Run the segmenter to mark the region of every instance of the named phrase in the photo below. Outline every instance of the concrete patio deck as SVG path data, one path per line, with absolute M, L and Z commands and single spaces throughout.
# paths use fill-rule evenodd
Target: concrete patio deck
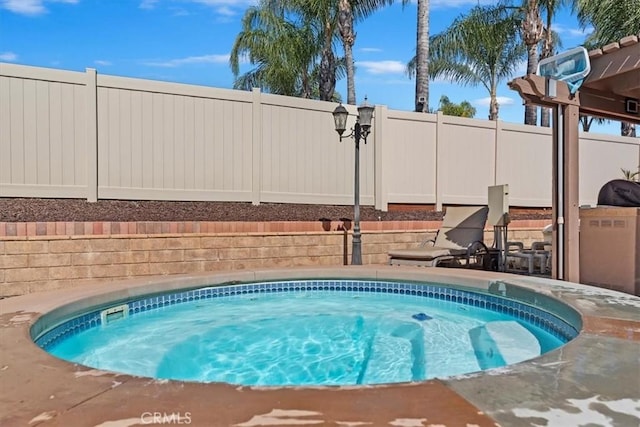
M 351 426 L 519 426 L 540 425 L 564 427 L 582 425 L 638 426 L 640 422 L 640 298 L 618 292 L 552 280 L 473 270 L 434 268 L 425 269 L 379 266 L 247 271 L 138 279 L 60 291 L 38 293 L 0 300 L 0 426 L 117 426 L 154 425 L 239 426 L 314 425 Z M 67 304 L 89 298 L 92 305 L 107 301 L 115 295 L 139 295 L 160 290 L 171 290 L 224 282 L 326 277 L 415 280 L 459 284 L 485 291 L 496 280 L 506 284 L 507 292 L 523 288 L 556 298 L 578 310 L 582 316 L 583 328 L 578 337 L 559 349 L 532 360 L 498 369 L 418 383 L 357 387 L 250 387 L 216 383 L 207 384 L 156 380 L 91 369 L 54 358 L 32 343 L 29 328 L 42 314 Z

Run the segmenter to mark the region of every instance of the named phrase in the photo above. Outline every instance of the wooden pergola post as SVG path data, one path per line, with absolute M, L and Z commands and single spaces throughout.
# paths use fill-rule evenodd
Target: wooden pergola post
M 552 267 L 552 277 L 556 279 L 579 282 L 579 139 L 578 131 L 579 111 L 578 105 L 559 105 L 554 108 L 555 117 L 553 122 L 559 124 L 553 128 L 553 164 L 552 171 L 554 184 L 552 191 L 553 203 L 552 216 L 553 220 Z

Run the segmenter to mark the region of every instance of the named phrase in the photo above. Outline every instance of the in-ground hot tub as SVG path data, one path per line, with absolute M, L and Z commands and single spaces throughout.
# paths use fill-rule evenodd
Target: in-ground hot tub
M 163 379 L 209 382 L 219 381 L 245 385 L 281 386 L 318 385 L 358 385 L 421 381 L 501 367 L 531 359 L 558 348 L 578 335 L 577 313 L 567 306 L 540 307 L 502 295 L 507 287 L 498 283 L 487 291 L 473 290 L 460 286 L 407 281 L 335 279 L 309 279 L 210 286 L 177 292 L 147 295 L 131 299 L 114 301 L 89 308 L 78 316 L 60 319 L 55 326 L 44 328 L 34 325 L 36 343 L 52 354 L 68 361 L 99 369 Z

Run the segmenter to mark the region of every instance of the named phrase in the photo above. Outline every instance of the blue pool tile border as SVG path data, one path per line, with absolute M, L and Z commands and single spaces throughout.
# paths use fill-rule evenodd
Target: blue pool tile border
M 384 281 L 323 279 L 311 280 L 280 281 L 214 286 L 154 296 L 127 302 L 130 316 L 156 309 L 186 302 L 251 294 L 261 294 L 291 292 L 326 291 L 334 291 L 386 293 L 430 298 L 457 303 L 490 310 L 509 315 L 540 328 L 564 342 L 568 342 L 579 334 L 576 328 L 567 322 L 553 314 L 536 307 L 502 297 L 455 288 L 437 284 Z M 46 331 L 35 339 L 36 344 L 47 351 L 69 337 L 102 324 L 101 315 L 103 308 L 70 319 Z

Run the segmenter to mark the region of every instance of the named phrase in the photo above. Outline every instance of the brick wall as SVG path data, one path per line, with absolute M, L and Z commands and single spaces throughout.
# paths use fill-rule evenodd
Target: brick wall
M 56 235 L 0 236 L 0 296 L 10 296 L 125 278 L 213 271 L 320 265 L 343 265 L 346 241 L 350 260 L 351 236 L 339 231 L 284 231 L 264 233 L 188 233 L 100 235 Z M 385 264 L 389 249 L 413 247 L 427 237 L 435 235 L 433 230 L 401 230 L 363 231 L 363 264 Z M 540 226 L 533 229 L 516 229 L 510 231 L 510 239 L 516 238 L 521 241 L 541 240 Z M 492 233 L 485 232 L 485 241 L 490 244 L 493 237 Z
M 0 296 L 15 295 L 130 277 L 177 274 L 195 272 L 317 265 L 339 265 L 343 264 L 344 244 L 344 234 L 339 232 L 318 233 L 284 233 L 207 235 L 203 234 L 182 234 L 95 236 L 35 237 L 0 240 Z M 363 262 L 367 264 L 386 262 L 386 252 L 395 247 L 407 247 L 423 238 L 425 232 L 385 232 L 364 234 Z

